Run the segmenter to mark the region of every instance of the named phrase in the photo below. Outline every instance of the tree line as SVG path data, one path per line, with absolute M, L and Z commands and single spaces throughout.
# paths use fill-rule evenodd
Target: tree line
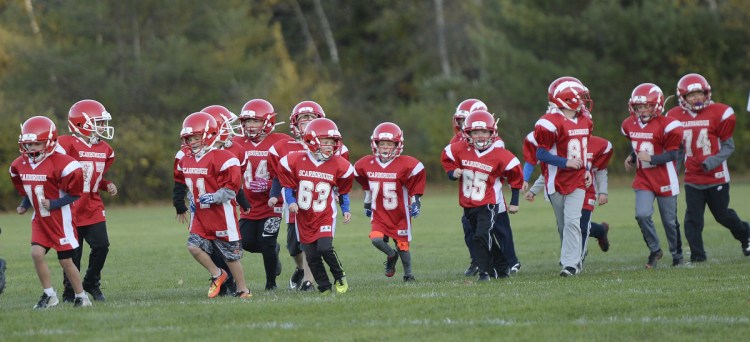
M 573 75 L 589 86 L 594 102 L 595 133 L 612 141 L 616 149 L 611 173 L 623 172 L 619 165 L 629 146 L 618 130 L 626 115 L 629 93 L 638 83 L 653 82 L 672 95 L 679 77 L 690 72 L 702 73 L 711 83 L 715 100 L 729 104 L 737 111 L 736 150 L 729 166 L 737 173 L 747 172 L 750 162 L 736 156 L 750 153 L 750 133 L 745 109 L 750 82 L 750 26 L 745 25 L 750 9 L 742 0 L 606 0 L 592 1 L 532 0 L 412 1 L 230 0 L 210 1 L 108 0 L 88 2 L 49 0 L 0 0 L 0 111 L 6 124 L 0 126 L 0 155 L 5 169 L 18 154 L 17 141 L 19 126 L 28 116 L 47 115 L 55 121 L 61 134 L 67 134 L 67 109 L 79 99 L 92 98 L 101 101 L 114 117 L 116 162 L 108 176 L 122 188 L 117 203 L 135 203 L 169 199 L 173 157 L 179 146 L 179 133 L 183 117 L 209 105 L 220 104 L 236 112 L 251 98 L 266 98 L 274 104 L 280 121 L 287 121 L 292 107 L 301 100 L 314 99 L 339 126 L 354 159 L 369 152 L 369 135 L 378 122 L 391 121 L 399 124 L 406 133 L 405 152 L 424 161 L 430 182 L 446 181 L 438 157 L 452 135 L 450 120 L 456 105 L 464 98 L 480 98 L 499 119 L 499 131 L 509 149 L 521 157 L 521 140 L 545 110 L 547 85 L 558 76 Z M 10 181 L 0 182 L 0 211 L 15 208 L 19 201 Z M 284 123 L 276 131 L 289 132 Z M 666 107 L 677 104 L 673 97 Z

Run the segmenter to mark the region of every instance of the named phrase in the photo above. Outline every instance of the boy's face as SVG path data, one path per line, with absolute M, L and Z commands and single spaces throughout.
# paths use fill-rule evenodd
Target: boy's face
M 245 131 L 251 136 L 255 136 L 259 134 L 264 123 L 264 120 L 259 118 L 250 118 L 242 121 L 242 124 Z
M 311 121 L 317 118 L 317 116 L 313 114 L 305 114 L 299 116 L 297 125 L 300 132 L 304 132 L 307 125 Z
M 323 154 L 328 157 L 332 156 L 334 152 L 335 143 L 335 139 L 331 138 L 321 138 L 320 141 L 320 149 Z
M 197 134 L 193 135 L 192 135 L 187 138 L 187 143 L 193 153 L 197 153 L 201 150 L 203 146 L 202 141 L 202 136 Z
M 492 135 L 490 131 L 485 129 L 478 129 L 470 131 L 469 135 L 473 142 L 474 147 L 481 150 L 486 149 L 490 145 L 491 141 L 490 137 Z
M 656 108 L 654 104 L 633 104 L 633 109 L 639 119 L 644 123 L 650 120 L 656 116 Z
M 397 144 L 393 141 L 381 140 L 377 142 L 377 155 L 380 159 L 380 160 L 384 162 L 389 160 L 393 158 L 393 153 Z
M 695 92 L 688 93 L 685 97 L 686 102 L 692 106 L 696 105 L 696 104 L 700 105 L 706 101 L 706 94 L 702 91 L 693 91 Z
M 45 142 L 33 142 L 29 143 L 24 143 L 23 145 L 27 152 L 34 153 L 43 151 L 45 146 Z

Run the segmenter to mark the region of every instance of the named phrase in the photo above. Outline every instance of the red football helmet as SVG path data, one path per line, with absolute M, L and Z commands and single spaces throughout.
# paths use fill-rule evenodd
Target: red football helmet
M 47 157 L 53 153 L 57 145 L 57 139 L 58 135 L 56 127 L 53 121 L 46 117 L 42 116 L 34 116 L 24 122 L 21 126 L 21 133 L 18 140 L 20 152 L 26 155 L 32 163 L 38 163 L 42 161 Z M 44 148 L 38 151 L 31 149 L 31 143 L 44 143 Z
M 711 88 L 708 82 L 702 75 L 695 73 L 684 75 L 678 82 L 677 87 L 677 94 L 679 106 L 685 110 L 693 112 L 697 112 L 702 110 L 712 103 L 711 100 Z M 689 94 L 697 91 L 701 91 L 705 94 L 706 98 L 704 102 L 697 103 L 690 105 L 685 98 Z
M 224 143 L 224 144 L 231 140 L 232 136 L 236 135 L 236 129 L 237 115 L 228 110 L 226 107 L 219 105 L 211 105 L 201 110 L 201 112 L 207 113 L 213 116 L 216 121 L 219 128 L 219 136 L 218 141 Z
M 469 144 L 480 150 L 488 148 L 498 137 L 497 130 L 497 122 L 492 114 L 484 110 L 477 110 L 468 115 L 464 122 L 463 131 L 465 137 Z M 476 130 L 487 130 L 491 133 L 489 137 L 481 139 L 475 139 L 471 137 L 471 132 Z
M 299 130 L 299 118 L 304 115 L 313 115 L 317 118 L 325 118 L 325 113 L 323 109 L 316 101 L 303 101 L 297 104 L 293 109 L 290 118 L 290 128 L 292 132 L 295 136 L 299 137 L 303 134 L 303 130 Z
M 656 85 L 652 83 L 644 83 L 637 86 L 632 92 L 629 101 L 629 107 L 630 115 L 639 119 L 643 124 L 662 114 L 664 110 L 665 98 L 661 89 Z M 636 105 L 647 105 L 650 107 L 645 111 L 640 111 L 635 108 Z
M 303 142 L 309 151 L 319 160 L 327 160 L 337 153 L 343 144 L 342 141 L 342 137 L 335 123 L 329 119 L 323 118 L 313 119 L 306 127 L 303 136 Z M 333 145 L 322 145 L 320 139 L 329 138 L 335 139 Z
M 477 99 L 466 99 L 461 102 L 457 107 L 453 116 L 453 125 L 455 133 L 461 132 L 462 128 L 463 122 L 469 114 L 475 110 L 488 110 L 484 102 Z
M 197 155 L 204 153 L 214 148 L 214 144 L 219 140 L 219 130 L 217 122 L 212 115 L 202 112 L 197 112 L 191 114 L 184 119 L 180 137 L 181 135 L 182 145 L 185 150 L 192 152 L 192 154 Z M 201 138 L 199 142 L 192 143 L 189 141 L 191 137 L 197 135 Z
M 548 100 L 551 104 L 556 105 L 554 101 L 554 92 L 557 87 L 566 82 L 573 82 L 578 84 L 584 90 L 581 94 L 581 98 L 584 103 L 584 109 L 588 111 L 588 115 L 591 116 L 591 112 L 594 104 L 591 98 L 590 93 L 587 87 L 578 79 L 574 77 L 568 76 L 564 76 L 559 78 L 552 82 L 548 88 Z
M 251 140 L 255 140 L 262 136 L 267 136 L 274 130 L 276 123 L 276 114 L 274 108 L 271 103 L 263 99 L 254 99 L 247 102 L 242 108 L 239 118 L 242 125 L 242 129 L 246 137 L 250 138 Z M 245 128 L 245 121 L 250 119 L 258 119 L 263 120 L 263 124 L 258 131 L 250 131 Z
M 101 103 L 95 100 L 86 99 L 76 102 L 70 109 L 68 115 L 68 127 L 70 132 L 82 137 L 88 138 L 91 143 L 96 143 L 100 137 L 106 139 L 112 139 L 114 134 L 114 127 L 110 126 L 109 121 L 113 119 L 110 114 Z
M 590 100 L 590 95 L 588 89 L 577 79 L 568 76 L 559 78 L 552 82 L 548 89 L 548 99 L 551 105 L 561 109 L 570 109 L 579 112 L 583 109 L 590 110 L 589 106 L 593 108 L 593 101 Z M 588 98 L 588 102 L 586 102 L 585 98 Z
M 383 162 L 389 161 L 399 156 L 403 150 L 403 133 L 399 126 L 390 122 L 385 122 L 378 125 L 374 130 L 371 139 L 371 148 L 373 153 Z M 382 149 L 377 146 L 380 141 L 390 141 L 395 143 L 394 148 Z

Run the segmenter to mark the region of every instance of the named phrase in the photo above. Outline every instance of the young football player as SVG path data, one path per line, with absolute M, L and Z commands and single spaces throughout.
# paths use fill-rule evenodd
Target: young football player
M 559 275 L 565 277 L 577 275 L 582 270 L 582 233 L 580 223 L 587 181 L 591 175 L 586 171 L 585 158 L 587 151 L 587 144 L 594 124 L 582 112 L 585 107 L 587 90 L 580 82 L 564 81 L 559 83 L 553 82 L 548 91 L 550 103 L 546 113 L 535 123 L 534 138 L 538 145 L 536 158 L 547 165 L 542 168 L 545 181 L 545 192 L 549 198 L 554 211 L 561 243 L 560 263 L 563 267 Z
M 422 208 L 420 199 L 424 192 L 426 176 L 423 164 L 414 157 L 401 155 L 404 147 L 403 133 L 399 126 L 389 121 L 376 126 L 371 138 L 372 155 L 365 156 L 355 163 L 355 178 L 365 191 L 364 207 L 366 216 L 371 218 L 371 231 L 369 236 L 373 245 L 386 255 L 385 268 L 385 275 L 390 278 L 395 274 L 397 262 L 400 256 L 404 272 L 403 280 L 407 282 L 414 281 L 411 264 L 410 243 L 412 236 L 412 218 L 418 217 Z M 388 243 L 389 239 L 394 241 L 396 247 L 395 251 Z
M 266 280 L 265 290 L 273 290 L 277 288 L 276 278 L 281 272 L 281 265 L 279 257 L 279 246 L 277 242 L 281 221 L 282 203 L 272 206 L 268 206 L 272 181 L 268 168 L 269 149 L 275 144 L 281 141 L 289 141 L 293 139 L 287 135 L 273 132 L 276 122 L 276 113 L 271 103 L 263 99 L 254 99 L 247 102 L 242 108 L 239 118 L 241 124 L 243 135 L 234 138 L 244 146 L 243 157 L 243 190 L 247 195 L 251 209 L 247 212 L 242 213 L 239 220 L 243 249 L 252 253 L 262 253 Z
M 277 172 L 280 182 L 283 187 L 283 196 L 290 213 L 296 215 L 297 234 L 311 271 L 321 293 L 332 293 L 332 286 L 323 262 L 328 265 L 334 278 L 335 289 L 337 293 L 344 293 L 349 289 L 345 273 L 333 245 L 333 240 L 336 227 L 336 187 L 338 191 L 338 199 L 344 218 L 344 223 L 348 223 L 351 217 L 348 194 L 352 187 L 354 168 L 344 157 L 336 154 L 342 145 L 342 137 L 335 123 L 327 118 L 319 118 L 310 122 L 305 129 L 303 141 L 307 151 L 300 153 L 291 153 L 281 158 Z
M 108 143 L 101 139 L 112 140 L 114 133 L 114 127 L 110 126 L 111 115 L 99 101 L 87 99 L 76 102 L 70 109 L 68 115 L 68 128 L 72 135 L 59 136 L 56 151 L 71 156 L 81 164 L 83 175 L 83 191 L 81 196 L 73 205 L 73 220 L 76 227 L 78 240 L 87 242 L 91 248 L 86 273 L 83 279 L 83 288 L 97 301 L 104 301 L 105 297 L 101 290 L 101 275 L 109 250 L 109 242 L 106 224 L 105 207 L 99 191 L 107 191 L 111 197 L 117 195 L 117 188 L 114 183 L 104 178 L 115 159 L 114 151 Z M 64 276 L 63 302 L 74 302 L 74 291 L 66 276 Z M 83 248 L 82 243 L 75 251 L 72 260 L 80 271 Z
M 219 127 L 219 136 L 215 143 L 215 148 L 229 151 L 241 161 L 244 156 L 244 149 L 241 143 L 237 142 L 232 139 L 236 134 L 237 128 L 235 124 L 237 120 L 237 116 L 225 107 L 220 105 L 210 105 L 201 110 L 201 112 L 207 113 L 214 117 Z M 189 221 L 187 214 L 188 208 L 185 204 L 185 198 L 188 192 L 183 176 L 178 170 L 177 166 L 179 162 L 190 150 L 183 146 L 177 153 L 175 157 L 174 168 L 174 173 L 175 185 L 173 189 L 173 204 L 177 212 L 177 219 L 182 223 L 188 223 Z M 232 273 L 220 252 L 215 248 L 210 256 L 212 261 L 220 268 L 227 271 L 227 279 L 222 285 L 220 289 L 219 296 L 229 295 L 231 296 L 236 293 L 236 284 Z M 236 202 L 240 207 L 242 213 L 248 212 L 250 205 L 242 190 L 237 193 Z M 195 210 L 194 205 L 190 205 L 190 209 L 191 215 Z M 240 164 L 242 170 L 245 164 Z
M 74 292 L 74 307 L 92 306 L 91 302 L 84 290 L 79 271 L 72 260 L 75 250 L 79 245 L 76 235 L 71 204 L 81 196 L 83 189 L 83 175 L 80 163 L 69 156 L 55 152 L 58 135 L 55 124 L 48 117 L 36 116 L 25 121 L 21 128 L 21 134 L 18 139 L 21 155 L 12 162 L 9 170 L 11 179 L 18 192 L 24 199 L 17 209 L 18 214 L 23 214 L 31 207 L 33 207 L 31 241 L 31 254 L 37 275 L 43 288 L 43 293 L 34 309 L 44 309 L 56 306 L 60 302 L 52 285 L 50 272 L 45 256 L 50 249 L 56 249 L 59 263 L 67 275 Z
M 519 160 L 509 151 L 503 148 L 497 137 L 497 129 L 495 119 L 488 111 L 476 110 L 468 115 L 465 121 L 463 130 L 468 142 L 455 142 L 447 146 L 442 153 L 442 161 L 450 180 L 459 180 L 459 205 L 464 209 L 464 213 L 474 232 L 473 241 L 479 270 L 478 281 L 488 281 L 491 277 L 498 278 L 507 277 L 511 266 L 502 250 L 501 244 L 504 237 L 500 236 L 501 232 L 510 230 L 510 221 L 508 213 L 515 214 L 518 210 L 518 196 L 523 182 L 522 171 Z M 502 179 L 507 180 L 512 190 L 510 205 L 506 205 L 502 190 Z
M 682 124 L 673 118 L 662 116 L 665 100 L 664 95 L 659 87 L 651 83 L 643 83 L 633 89 L 629 102 L 630 116 L 623 121 L 621 131 L 632 143 L 632 154 L 625 159 L 625 168 L 628 172 L 636 164 L 636 174 L 632 185 L 635 192 L 635 208 L 636 218 L 646 244 L 650 252 L 645 267 L 649 269 L 654 269 L 663 255 L 652 217 L 654 200 L 656 200 L 672 258 L 672 265 L 677 266 L 683 263 L 681 240 L 677 215 L 677 196 L 680 190 L 675 162 L 678 158 L 678 154 L 682 138 Z
M 273 183 L 268 204 L 271 208 L 281 202 L 281 187 L 276 170 L 280 170 L 279 162 L 281 158 L 292 153 L 307 153 L 302 139 L 306 126 L 313 120 L 319 118 L 325 118 L 325 113 L 321 105 L 314 101 L 304 100 L 294 106 L 290 116 L 290 129 L 295 140 L 280 141 L 269 149 L 268 167 Z M 287 249 L 296 264 L 296 268 L 289 280 L 289 288 L 304 291 L 314 290 L 314 280 L 298 238 L 295 215 L 289 213 L 285 205 L 285 211 L 287 226 Z M 343 144 L 337 153 L 349 161 L 349 155 L 347 146 Z
M 693 73 L 682 76 L 677 85 L 677 95 L 679 105 L 668 111 L 667 116 L 680 121 L 684 127 L 683 138 L 684 158 L 678 160 L 685 160 L 685 196 L 686 200 L 685 223 L 685 236 L 691 251 L 690 258 L 691 262 L 703 262 L 707 259 L 702 236 L 704 225 L 704 213 L 707 205 L 717 223 L 727 228 L 735 239 L 740 241 L 743 254 L 750 257 L 750 224 L 746 221 L 742 221 L 735 210 L 729 208 L 730 196 L 730 178 L 727 160 L 735 149 L 733 135 L 736 123 L 736 117 L 732 108 L 725 104 L 712 101 L 711 87 L 705 78 L 698 74 Z
M 211 282 L 208 292 L 208 298 L 215 298 L 228 278 L 227 272 L 213 262 L 210 256 L 217 248 L 234 277 L 237 288 L 236 297 L 247 298 L 252 296 L 245 283 L 243 267 L 240 262 L 242 251 L 235 207 L 232 203 L 241 187 L 241 172 L 239 160 L 229 151 L 216 148 L 216 142 L 220 137 L 219 125 L 210 113 L 198 112 L 189 115 L 183 122 L 181 137 L 183 144 L 188 152 L 178 163 L 178 171 L 188 190 L 188 196 L 196 211 L 191 215 L 190 235 L 187 241 L 187 249 L 191 254 L 211 275 Z

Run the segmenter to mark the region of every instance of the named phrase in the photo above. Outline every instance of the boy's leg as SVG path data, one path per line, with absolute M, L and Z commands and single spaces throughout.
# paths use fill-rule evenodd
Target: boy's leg
M 78 295 L 84 292 L 81 279 L 79 270 L 75 266 L 71 258 L 64 258 L 58 260 L 63 269 L 65 273 L 66 273 L 76 295 Z
M 63 288 L 64 288 L 62 296 L 64 302 L 68 302 L 72 303 L 75 297 L 75 293 L 69 280 L 67 277 L 66 273 L 63 273 Z M 84 245 L 85 244 L 81 243 L 78 248 L 74 249 L 72 259 L 74 264 L 79 271 L 80 274 L 80 266 L 83 253 Z M 76 227 L 77 237 L 78 241 L 83 242 L 87 236 L 89 232 L 88 226 Z
M 711 190 L 703 190 L 697 189 L 686 184 L 684 187 L 686 202 L 684 229 L 685 236 L 690 248 L 690 260 L 693 262 L 699 262 L 706 261 L 707 257 L 704 248 L 702 233 L 704 225 L 704 217 L 706 202 L 706 196 L 705 192 Z
M 342 265 L 337 255 L 334 247 L 332 243 L 333 239 L 332 237 L 326 237 L 324 238 L 320 238 L 317 242 L 317 250 L 318 252 L 329 267 L 332 274 L 335 280 L 339 280 L 346 276 Z
M 94 300 L 102 301 L 106 300 L 100 289 L 101 272 L 104 266 L 109 250 L 109 243 L 106 222 L 103 221 L 89 226 L 85 229 L 89 231 L 85 234 L 85 241 L 89 244 L 91 251 L 89 257 L 87 271 L 82 281 L 84 288 L 87 292 L 91 293 Z M 75 266 L 80 266 L 80 253 L 79 256 L 79 263 Z M 82 242 L 84 239 L 79 237 Z
M 264 267 L 266 278 L 265 290 L 272 290 L 277 288 L 276 281 L 279 258 L 278 254 L 276 250 L 277 244 L 277 237 L 279 232 L 281 221 L 281 217 L 270 217 L 265 219 L 259 220 L 259 224 L 262 226 L 262 230 L 259 242 L 261 252 L 263 256 Z
M 591 218 L 592 211 L 590 210 L 583 209 L 581 213 L 580 225 L 581 229 L 581 243 L 582 248 L 581 250 L 581 254 L 582 264 L 587 252 L 587 243 L 590 232 Z
M 743 253 L 747 246 L 750 233 L 748 223 L 741 220 L 735 210 L 729 208 L 730 197 L 729 190 L 729 183 L 727 183 L 707 190 L 707 204 L 712 214 L 718 223 L 730 230 L 733 237 L 742 243 L 743 249 Z
M 331 283 L 324 266 L 323 263 L 322 257 L 318 251 L 317 243 L 321 240 L 315 242 L 310 244 L 301 244 L 301 247 L 305 254 L 306 259 L 312 274 L 318 286 L 318 291 L 323 292 L 331 289 Z
M 412 266 L 411 259 L 410 249 L 410 245 L 409 241 L 405 240 L 401 241 L 402 240 L 396 240 L 397 251 L 402 263 L 404 276 L 404 280 L 407 281 L 413 280 Z
M 466 276 L 475 276 L 478 271 L 476 256 L 475 252 L 474 237 L 474 229 L 466 215 L 462 215 L 461 220 L 462 227 L 464 234 L 464 240 L 469 252 L 471 261 L 469 266 L 465 272 L 464 272 Z
M 384 238 L 385 236 L 382 232 L 373 230 L 369 235 L 371 242 L 376 248 L 384 253 L 387 257 L 385 263 L 384 272 L 387 277 L 391 277 L 395 274 L 396 268 L 395 268 L 399 255 L 393 248 L 391 248 Z
M 510 227 L 510 223 L 509 214 L 506 212 L 501 212 L 496 215 L 491 229 L 492 245 L 491 252 L 493 269 L 490 273 L 491 276 L 495 278 L 504 278 L 509 276 L 512 268 L 517 264 L 515 263 L 511 263 L 507 257 L 507 253 L 503 250 L 505 246 L 502 242 L 503 237 L 500 235 L 501 227 L 504 226 Z
M 677 265 L 682 263 L 683 256 L 682 251 L 681 237 L 679 231 L 679 224 L 677 218 L 677 196 L 660 197 L 657 197 L 657 203 L 659 210 L 662 223 L 664 227 L 666 237 L 668 242 L 669 248 L 673 261 L 673 265 Z
M 50 272 L 49 268 L 45 260 L 45 256 L 48 249 L 39 245 L 32 244 L 31 249 L 31 254 L 34 264 L 36 272 L 41 284 L 44 289 L 52 288 Z
M 231 241 L 213 240 L 213 250 L 219 254 L 223 262 L 232 273 L 234 276 L 234 280 L 236 283 L 236 293 L 231 295 L 238 295 L 244 293 L 251 294 L 246 284 L 244 273 L 244 269 L 240 261 L 243 255 L 242 245 L 241 241 Z
M 497 212 L 496 205 L 486 205 L 481 207 L 473 208 L 466 215 L 471 222 L 474 223 L 475 228 L 474 241 L 475 250 L 474 250 L 477 261 L 477 265 L 479 269 L 480 277 L 485 274 L 489 274 L 494 268 L 492 263 L 493 259 L 491 251 L 493 240 L 490 234 Z

